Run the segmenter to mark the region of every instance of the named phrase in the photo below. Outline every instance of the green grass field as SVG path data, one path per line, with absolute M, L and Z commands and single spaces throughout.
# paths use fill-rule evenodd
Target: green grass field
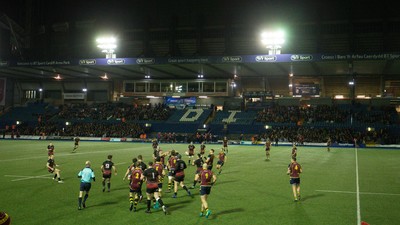
M 384 225 L 400 224 L 400 187 L 399 162 L 400 150 L 362 149 L 358 150 L 358 183 L 356 173 L 356 153 L 354 148 L 334 148 L 328 153 L 325 148 L 311 147 L 298 147 L 298 161 L 303 167 L 301 182 L 302 201 L 294 203 L 286 171 L 290 158 L 291 147 L 286 146 L 272 147 L 270 161 L 265 161 L 265 152 L 263 146 L 249 146 L 231 145 L 224 169 L 209 197 L 209 206 L 213 213 L 209 219 L 199 217 L 200 201 L 198 189 L 194 189 L 194 198 L 187 196 L 184 190 L 180 189 L 176 199 L 171 198 L 171 193 L 164 193 L 163 201 L 169 208 L 170 214 L 166 216 L 159 210 L 149 214 L 144 213 L 146 206 L 144 201 L 138 205 L 138 212 L 129 212 L 128 185 L 122 178 L 133 157 L 142 154 L 146 163 L 151 159 L 152 149 L 150 143 L 81 142 L 77 153 L 71 153 L 73 141 L 55 141 L 55 159 L 65 183 L 60 184 L 52 180 L 46 168 L 48 141 L 13 141 L 1 140 L 0 145 L 0 194 L 0 211 L 5 211 L 12 217 L 12 224 L 19 225 L 63 224 L 68 225 L 114 224 L 118 225 L 133 224 L 232 224 L 236 225 L 273 224 L 282 225 L 289 224 L 348 225 L 357 224 L 358 218 L 371 224 Z M 76 175 L 84 166 L 85 160 L 90 160 L 98 180 L 93 183 L 86 210 L 77 211 L 77 203 L 80 182 Z M 108 154 L 112 154 L 119 174 L 112 177 L 111 193 L 102 193 L 100 166 Z M 160 144 L 161 148 L 165 150 L 175 149 L 182 153 L 186 150 L 187 144 Z M 186 186 L 192 186 L 195 168 L 190 166 L 186 171 Z M 222 146 L 209 144 L 206 149 L 218 149 Z M 165 190 L 167 183 L 165 178 L 164 184 Z

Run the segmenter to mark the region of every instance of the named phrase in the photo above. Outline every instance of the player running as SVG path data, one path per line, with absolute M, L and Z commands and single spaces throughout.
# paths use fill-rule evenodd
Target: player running
M 112 173 L 112 169 L 114 172 L 116 176 L 117 174 L 116 167 L 115 167 L 113 162 L 112 161 L 112 155 L 108 155 L 106 161 L 104 161 L 101 167 L 101 169 L 103 176 L 102 183 L 103 187 L 102 191 L 105 192 L 106 186 L 106 182 L 107 184 L 108 192 L 110 192 L 110 188 L 111 184 L 110 182 Z
M 211 190 L 211 188 L 215 182 L 216 182 L 217 178 L 212 172 L 212 171 L 208 169 L 208 166 L 205 162 L 203 165 L 203 169 L 200 174 L 196 174 L 196 180 L 200 180 L 200 189 L 201 209 L 200 216 L 201 218 L 204 214 L 207 219 L 211 214 L 211 210 L 208 208 L 208 204 L 207 199 L 210 194 Z
M 79 147 L 80 138 L 78 137 L 76 137 L 72 140 L 74 140 L 74 144 L 73 153 L 75 153 L 77 148 Z
M 223 138 L 223 149 L 226 154 L 228 153 L 228 140 L 226 136 Z
M 46 166 L 48 170 L 48 172 L 53 173 L 54 173 L 53 181 L 54 180 L 58 179 L 58 183 L 63 183 L 63 182 L 60 177 L 60 171 L 62 171 L 55 167 L 59 166 L 55 163 L 54 156 L 55 155 L 50 155 L 48 160 Z
M 145 176 L 146 184 L 147 205 L 147 208 L 146 213 L 151 213 L 150 207 L 151 205 L 151 198 L 154 197 L 159 206 L 161 206 L 165 215 L 167 214 L 167 209 L 159 195 L 158 189 L 159 181 L 160 174 L 153 168 L 153 162 L 148 162 L 149 167 L 143 173 L 144 178 Z
M 194 161 L 194 163 L 196 167 L 195 175 L 194 179 L 193 184 L 190 188 L 190 189 L 194 189 L 196 185 L 197 182 L 198 184 L 198 179 L 196 179 L 198 173 L 199 174 L 200 174 L 203 168 L 202 169 L 204 162 L 202 158 L 200 153 L 198 154 L 197 155 L 198 158 Z
M 55 148 L 53 144 L 51 143 L 49 143 L 48 147 L 47 145 L 48 159 L 50 159 L 50 156 L 53 155 L 54 155 Z
M 200 152 L 201 158 L 203 158 L 205 153 L 206 146 L 204 141 L 203 141 L 200 146 Z
M 215 157 L 214 153 L 214 149 L 211 149 L 208 156 L 206 160 L 207 166 L 208 164 L 208 169 L 211 170 L 212 170 L 213 166 L 213 162 Z
M 300 173 L 302 173 L 302 168 L 300 164 L 296 162 L 296 157 L 292 157 L 291 162 L 288 166 L 287 174 L 290 176 L 290 184 L 291 184 L 294 197 L 294 201 L 296 201 L 300 200 Z
M 227 159 L 226 154 L 223 149 L 221 149 L 218 155 L 218 160 L 217 165 L 216 167 L 218 171 L 219 169 L 218 174 L 221 174 L 222 170 L 222 166 L 223 166 Z
M 293 142 L 293 145 L 291 155 L 292 159 L 293 157 L 296 158 L 297 156 L 297 148 L 295 144 Z
M 137 208 L 136 208 L 139 201 L 139 196 L 141 192 L 141 185 L 143 178 L 144 180 L 143 171 L 139 168 L 140 164 L 137 161 L 132 164 L 130 171 L 130 175 L 129 173 L 128 178 L 130 181 L 129 186 L 130 190 L 129 194 L 130 210 L 136 212 Z
M 192 196 L 190 191 L 188 189 L 184 183 L 185 174 L 184 171 L 187 167 L 186 163 L 182 160 L 181 159 L 181 155 L 179 154 L 178 153 L 177 157 L 175 174 L 174 179 L 174 193 L 172 197 L 173 198 L 177 198 L 178 185 L 182 187 L 187 193 L 190 196 Z
M 189 159 L 188 160 L 188 165 L 194 165 L 194 162 L 193 157 L 195 154 L 195 147 L 193 143 L 194 142 L 190 142 L 189 146 L 188 144 L 188 149 L 187 154 Z M 191 162 L 192 160 L 192 164 Z
M 267 137 L 265 144 L 266 160 L 269 160 L 270 158 L 271 142 L 272 141 L 268 138 Z
M 176 167 L 177 158 L 176 156 L 176 152 L 175 150 L 171 150 L 170 155 L 168 161 L 168 166 L 167 164 L 168 172 L 168 188 L 167 192 L 171 192 L 172 184 L 172 183 L 174 179 Z

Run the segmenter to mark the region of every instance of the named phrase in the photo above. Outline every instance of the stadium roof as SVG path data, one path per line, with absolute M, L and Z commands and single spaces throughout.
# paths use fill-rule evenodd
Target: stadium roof
M 336 55 L 308 54 L 265 55 L 261 55 L 206 57 L 155 58 L 132 58 L 98 59 L 58 60 L 22 62 L 0 62 L 0 76 L 21 80 L 52 79 L 59 74 L 64 80 L 83 79 L 93 80 L 98 79 L 106 74 L 109 79 L 145 79 L 146 75 L 153 79 L 197 79 L 199 75 L 203 75 L 205 79 L 224 79 L 233 78 L 235 74 L 240 77 L 286 77 L 291 73 L 297 76 L 351 76 L 355 74 L 359 76 L 382 76 L 386 79 L 398 79 L 398 73 L 400 69 L 400 54 L 384 54 Z

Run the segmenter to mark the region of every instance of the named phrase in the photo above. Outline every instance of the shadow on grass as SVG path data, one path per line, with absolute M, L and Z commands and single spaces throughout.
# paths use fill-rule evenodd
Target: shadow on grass
M 222 211 L 216 212 L 215 214 L 211 214 L 211 218 L 210 216 L 211 219 L 216 218 L 219 216 L 227 214 L 235 213 L 240 212 L 246 211 L 242 208 L 232 208 L 234 209 L 230 209 Z
M 86 208 L 99 207 L 103 206 L 114 205 L 120 203 L 120 201 L 104 201 L 106 202 L 102 202 L 98 204 L 92 205 L 91 206 L 89 201 L 89 203 Z M 90 202 L 90 198 L 88 199 Z
M 224 181 L 218 181 L 214 184 L 217 185 L 219 185 L 217 186 L 228 183 L 237 182 L 237 180 L 228 180 Z
M 302 195 L 301 201 L 305 201 L 310 199 L 317 198 L 324 196 L 324 194 L 316 194 L 312 195 L 308 195 L 304 197 Z
M 223 169 L 221 173 L 222 174 L 215 173 L 217 176 L 225 174 L 234 173 L 240 172 L 237 170 L 231 171 L 229 170 L 227 171 Z
M 184 201 L 176 201 L 176 202 L 169 200 L 163 199 L 165 205 L 167 206 L 169 214 L 174 213 L 172 212 L 181 208 L 183 208 L 187 206 L 186 204 L 190 203 L 192 200 L 192 198 L 188 197 L 190 199 L 188 199 Z

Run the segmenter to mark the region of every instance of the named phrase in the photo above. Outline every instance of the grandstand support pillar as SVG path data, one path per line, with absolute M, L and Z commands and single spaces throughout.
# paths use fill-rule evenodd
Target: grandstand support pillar
M 293 94 L 293 73 L 290 73 L 288 79 L 289 97 L 290 95 L 292 98 Z
M 350 91 L 350 98 L 352 102 L 353 105 L 355 102 L 355 95 L 356 81 L 355 83 L 356 73 L 355 75 L 353 67 L 353 63 L 351 60 L 349 63 L 349 74 L 351 77 L 351 79 L 349 83 Z
M 324 77 L 321 76 L 320 79 L 320 95 L 321 97 L 325 97 L 326 96 L 325 81 Z

